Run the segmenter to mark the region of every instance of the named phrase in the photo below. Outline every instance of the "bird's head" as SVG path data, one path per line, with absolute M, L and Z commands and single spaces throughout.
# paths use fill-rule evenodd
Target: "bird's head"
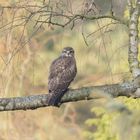
M 61 55 L 65 57 L 73 57 L 74 55 L 74 49 L 71 47 L 66 47 L 62 50 L 62 54 Z

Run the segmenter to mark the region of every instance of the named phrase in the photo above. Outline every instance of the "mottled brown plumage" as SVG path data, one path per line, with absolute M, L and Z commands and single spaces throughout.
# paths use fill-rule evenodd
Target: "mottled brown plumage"
M 53 61 L 50 67 L 50 69 L 48 81 L 48 86 L 50 97 L 48 101 L 48 105 L 57 106 L 58 106 L 62 97 L 67 90 L 69 85 L 73 81 L 75 77 L 77 72 L 76 63 L 74 55 L 74 51 L 73 48 L 69 47 L 65 47 L 67 48 L 64 48 L 61 54 L 57 59 Z

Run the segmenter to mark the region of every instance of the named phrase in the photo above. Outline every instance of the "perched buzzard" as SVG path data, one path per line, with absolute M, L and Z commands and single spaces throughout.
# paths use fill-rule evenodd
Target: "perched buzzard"
M 48 86 L 50 97 L 49 95 L 48 105 L 57 106 L 58 106 L 61 99 L 65 92 L 67 91 L 68 87 L 72 81 L 73 81 L 75 77 L 77 72 L 76 63 L 74 55 L 74 51 L 73 48 L 69 47 L 65 47 L 67 48 L 64 48 L 61 54 L 57 59 L 53 61 L 50 67 L 50 69 L 48 81 Z

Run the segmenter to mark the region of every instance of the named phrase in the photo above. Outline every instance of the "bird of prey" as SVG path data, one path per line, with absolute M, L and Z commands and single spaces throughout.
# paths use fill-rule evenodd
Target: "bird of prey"
M 50 96 L 49 97 L 48 101 L 48 105 L 55 106 L 59 106 L 60 101 L 62 97 L 68 89 L 68 87 L 70 84 L 74 79 L 76 75 L 77 71 L 76 63 L 74 55 L 74 51 L 72 47 L 65 47 L 62 51 L 61 55 L 58 58 L 53 61 L 50 67 L 49 75 L 48 80 L 48 88 Z

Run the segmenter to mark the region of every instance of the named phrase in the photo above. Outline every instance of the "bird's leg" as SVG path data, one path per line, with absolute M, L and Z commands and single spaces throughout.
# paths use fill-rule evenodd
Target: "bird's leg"
M 61 100 L 64 95 L 69 89 L 68 87 L 64 92 L 63 90 L 63 94 L 60 100 L 58 101 L 60 102 L 57 102 L 53 105 L 56 107 L 60 107 L 62 103 L 61 104 Z

